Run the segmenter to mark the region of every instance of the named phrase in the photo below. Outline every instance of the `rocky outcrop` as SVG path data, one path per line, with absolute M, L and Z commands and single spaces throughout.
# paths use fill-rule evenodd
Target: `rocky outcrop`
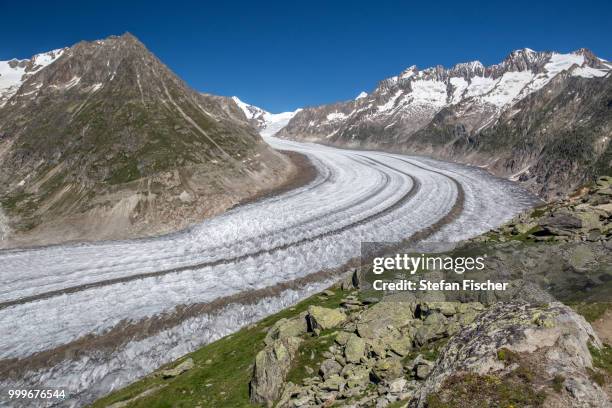
M 336 309 L 332 309 L 316 306 L 310 306 L 306 317 L 310 331 L 319 330 L 325 330 L 330 329 L 342 323 L 346 320 L 346 315 L 341 311 Z
M 192 358 L 187 358 L 187 359 L 175 367 L 170 369 L 163 370 L 160 374 L 163 378 L 172 378 L 177 376 L 181 374 L 194 368 L 194 363 Z
M 500 381 L 520 369 L 536 390 L 549 386 L 557 379 L 565 391 L 554 399 L 566 401 L 566 406 L 577 407 L 600 407 L 609 406 L 609 398 L 600 386 L 591 379 L 589 372 L 593 367 L 589 345 L 600 349 L 601 343 L 590 325 L 570 308 L 559 303 L 554 303 L 547 306 L 536 306 L 525 303 L 497 303 L 479 316 L 472 325 L 451 338 L 447 345 L 443 347 L 435 366 L 413 401 L 413 406 L 425 406 L 427 401 L 445 402 L 457 397 L 449 395 L 455 390 L 443 387 L 450 385 L 446 380 L 460 373 L 473 373 L 485 379 L 493 375 Z M 479 395 L 470 395 L 473 402 L 479 401 Z M 441 390 L 442 397 L 433 395 Z
M 278 401 L 277 407 L 308 407 L 338 405 L 358 401 L 355 406 L 385 406 L 392 402 L 409 398 L 422 380 L 428 377 L 434 366 L 434 355 L 439 340 L 446 338 L 460 328 L 469 324 L 484 307 L 481 303 L 425 302 L 408 302 L 389 299 L 380 302 L 362 301 L 350 294 L 341 301 L 341 308 L 333 309 L 311 306 L 306 313 L 289 320 L 282 319 L 269 330 L 265 348 L 256 356 L 256 368 L 251 385 L 251 401 L 265 402 Z M 301 384 L 281 383 L 287 374 L 286 362 L 290 364 L 290 358 L 280 359 L 273 353 L 273 347 L 280 339 L 270 343 L 268 338 L 275 337 L 281 327 L 298 327 L 301 332 L 304 326 L 296 324 L 304 319 L 318 323 L 309 327 L 309 334 L 302 333 L 302 338 L 314 337 L 313 341 L 327 342 L 330 335 L 335 342 L 324 351 L 315 376 L 303 378 Z M 273 373 L 277 381 L 272 381 Z
M 291 362 L 297 351 L 300 343 L 300 339 L 296 337 L 287 337 L 282 339 L 274 341 L 257 354 L 254 367 L 253 377 L 250 383 L 250 400 L 254 403 L 261 403 L 271 406 L 273 401 L 279 398 L 287 374 L 291 366 Z

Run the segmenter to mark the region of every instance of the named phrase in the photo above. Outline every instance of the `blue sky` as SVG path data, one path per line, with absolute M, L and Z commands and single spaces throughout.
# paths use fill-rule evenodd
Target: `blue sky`
M 479 59 L 486 65 L 498 62 L 513 49 L 528 47 L 537 50 L 568 51 L 583 47 L 589 48 L 602 58 L 612 59 L 612 2 L 606 1 L 464 1 L 306 1 L 302 2 L 214 1 L 186 2 L 176 0 L 161 6 L 152 1 L 72 1 L 20 2 L 0 0 L 1 30 L 0 60 L 28 57 L 36 53 L 73 44 L 81 40 L 92 40 L 129 31 L 139 38 L 164 62 L 195 89 L 222 95 L 236 95 L 246 101 L 275 112 L 354 98 L 360 91 L 373 89 L 379 80 L 394 75 L 413 64 L 422 68 L 438 64 L 449 66 L 459 62 Z

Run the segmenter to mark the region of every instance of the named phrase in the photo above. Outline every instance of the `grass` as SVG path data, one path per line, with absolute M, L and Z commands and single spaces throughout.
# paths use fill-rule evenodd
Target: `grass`
M 320 337 L 309 337 L 300 345 L 300 349 L 292 368 L 287 377 L 287 381 L 290 381 L 296 384 L 301 384 L 303 379 L 309 377 L 316 375 L 318 368 L 325 358 L 323 354 L 334 343 L 336 330 L 331 329 L 321 332 Z M 314 370 L 314 373 L 308 373 L 307 366 Z
M 592 323 L 602 317 L 607 310 L 612 308 L 612 303 L 606 302 L 582 302 L 578 303 L 573 303 L 569 305 L 579 314 L 583 316 L 587 321 Z
M 193 358 L 195 365 L 193 369 L 174 378 L 164 379 L 154 373 L 93 403 L 93 407 L 103 407 L 121 401 L 132 399 L 147 390 L 164 386 L 150 394 L 129 403 L 128 407 L 156 408 L 169 407 L 250 407 L 248 385 L 251 378 L 255 356 L 264 346 L 265 329 L 270 327 L 281 318 L 290 318 L 300 313 L 313 304 L 325 307 L 338 307 L 346 292 L 335 290 L 334 295 L 320 300 L 319 295 L 315 295 L 301 302 L 294 307 L 288 308 L 238 332 L 207 345 L 186 356 Z M 319 350 L 315 344 L 318 338 L 312 338 L 312 346 L 308 346 L 311 339 L 306 339 L 305 346 Z M 333 343 L 333 337 L 328 335 L 326 348 Z M 175 367 L 179 362 L 174 362 L 162 368 Z M 291 373 L 297 378 L 303 374 L 299 371 Z
M 565 377 L 561 375 L 557 375 L 553 378 L 552 383 L 552 388 L 558 393 L 560 393 L 563 389 L 563 384 L 565 380 Z
M 484 407 L 512 407 L 516 408 L 541 407 L 546 397 L 544 393 L 536 391 L 529 380 L 525 379 L 523 375 L 515 371 L 502 378 L 494 375 L 480 375 L 472 373 L 452 376 L 446 379 L 440 391 L 429 395 L 427 401 L 427 408 Z

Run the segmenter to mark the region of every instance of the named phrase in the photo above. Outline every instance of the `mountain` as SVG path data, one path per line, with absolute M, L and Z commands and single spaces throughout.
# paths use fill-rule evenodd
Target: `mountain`
M 245 119 L 240 109 L 231 99 L 199 93 L 191 89 L 130 34 L 89 42 L 81 42 L 69 48 L 38 55 L 29 60 L 2 63 L 2 88 L 3 105 L 0 109 L 0 199 L 4 213 L 4 230 L 11 228 L 14 243 L 44 243 L 78 239 L 122 238 L 171 231 L 217 213 L 251 196 L 273 188 L 291 175 L 294 169 L 289 159 L 270 149 Z
M 50 64 L 60 57 L 66 49 L 58 49 L 49 52 L 38 54 L 29 59 L 18 60 L 14 59 L 7 61 L 0 61 L 0 107 L 2 107 L 11 96 L 16 93 L 22 83 L 40 69 Z
M 458 64 L 449 69 L 439 66 L 420 70 L 413 65 L 398 75 L 384 80 L 369 94 L 363 93 L 355 100 L 302 109 L 278 134 L 282 137 L 322 142 L 343 146 L 381 148 L 395 151 L 417 153 L 484 166 L 495 174 L 519 180 L 536 193 L 546 198 L 561 196 L 600 173 L 610 173 L 611 99 L 610 89 L 612 64 L 583 49 L 567 54 L 522 49 L 513 52 L 501 63 L 486 67 L 478 61 Z
M 284 112 L 276 114 L 268 112 L 258 107 L 246 103 L 242 101 L 237 97 L 232 97 L 233 101 L 240 107 L 247 119 L 255 128 L 259 130 L 262 136 L 273 136 L 289 122 L 301 109 L 290 112 Z

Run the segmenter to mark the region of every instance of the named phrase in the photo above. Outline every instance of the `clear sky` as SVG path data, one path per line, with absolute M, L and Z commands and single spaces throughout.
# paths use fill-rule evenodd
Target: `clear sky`
M 455 63 L 478 59 L 487 65 L 499 62 L 513 49 L 528 47 L 537 50 L 569 51 L 583 47 L 589 48 L 604 59 L 612 59 L 612 1 L 540 1 L 536 0 L 476 1 L 383 1 L 252 1 L 230 0 L 187 2 L 174 0 L 158 6 L 155 1 L 28 1 L 0 0 L 0 60 L 28 57 L 36 53 L 73 44 L 81 40 L 93 40 L 128 31 L 135 35 L 166 64 L 195 89 L 222 95 L 236 95 L 245 101 L 275 112 L 354 98 L 360 91 L 373 89 L 379 80 L 396 74 L 413 64 L 423 68 L 438 64 L 449 66 Z

